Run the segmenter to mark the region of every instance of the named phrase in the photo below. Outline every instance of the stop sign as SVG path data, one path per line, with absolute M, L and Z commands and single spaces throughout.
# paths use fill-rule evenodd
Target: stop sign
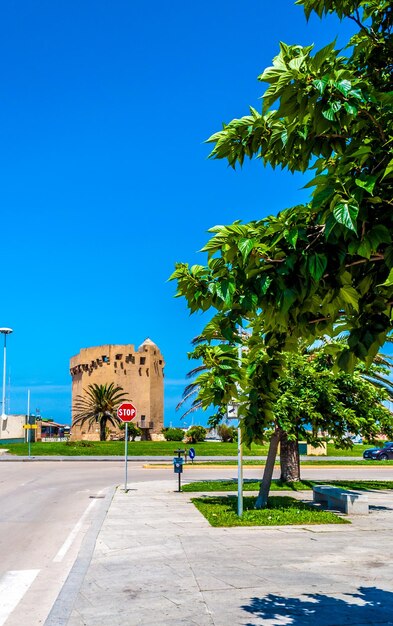
M 118 407 L 117 412 L 117 417 L 123 422 L 130 422 L 135 418 L 137 413 L 136 409 L 132 403 L 128 402 L 124 402 Z

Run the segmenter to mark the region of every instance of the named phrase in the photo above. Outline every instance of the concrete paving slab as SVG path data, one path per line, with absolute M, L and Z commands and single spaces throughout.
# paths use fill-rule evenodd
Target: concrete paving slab
M 138 485 L 138 490 L 126 493 L 118 488 L 98 537 L 91 562 L 79 591 L 69 609 L 66 626 L 177 626 L 249 626 L 262 625 L 321 626 L 393 624 L 393 572 L 390 547 L 393 528 L 393 505 L 391 493 L 369 492 L 371 511 L 369 515 L 352 517 L 352 525 L 328 525 L 324 526 L 212 528 L 190 502 L 191 494 L 173 492 L 173 481 L 157 481 Z

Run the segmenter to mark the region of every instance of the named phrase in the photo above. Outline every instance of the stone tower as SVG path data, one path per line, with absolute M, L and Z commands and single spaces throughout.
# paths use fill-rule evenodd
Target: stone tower
M 133 345 L 106 345 L 82 349 L 79 353 L 70 359 L 70 371 L 72 379 L 72 407 L 77 396 L 83 394 L 90 384 L 114 384 L 121 387 L 127 395 L 127 399 L 137 407 L 137 417 L 134 422 L 143 432 L 142 439 L 150 439 L 161 433 L 163 426 L 163 396 L 164 362 L 163 357 L 159 349 L 150 339 L 146 339 L 136 351 Z M 92 440 L 99 440 L 99 429 L 93 428 L 89 431 L 87 421 L 82 427 L 78 425 L 72 426 L 71 431 L 73 440 L 87 439 Z M 113 436 L 119 435 L 119 431 L 110 426 Z

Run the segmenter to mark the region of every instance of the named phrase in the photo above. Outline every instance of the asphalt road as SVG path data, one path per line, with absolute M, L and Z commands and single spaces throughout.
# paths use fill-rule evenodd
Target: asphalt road
M 120 481 L 121 471 L 119 463 L 107 463 L 89 464 L 81 462 L 67 464 L 30 462 L 26 463 L 1 463 L 0 473 L 0 623 L 9 626 L 30 626 L 42 624 L 59 592 L 77 555 L 80 544 L 95 515 L 109 497 L 110 487 Z M 106 498 L 95 498 L 91 496 L 106 496 Z
M 114 485 L 124 486 L 125 475 L 123 459 L 114 461 L 79 461 L 61 462 L 55 461 L 1 462 L 0 470 L 0 626 L 32 626 L 43 624 L 75 560 L 82 541 L 88 530 L 103 518 L 111 500 Z M 337 478 L 356 479 L 393 479 L 393 463 L 386 466 L 334 467 L 319 466 L 303 468 L 302 478 L 333 479 Z M 177 478 L 170 467 L 146 467 L 140 462 L 128 462 L 128 488 L 141 490 L 143 481 L 173 478 L 174 492 L 177 488 Z M 192 466 L 188 464 L 182 476 L 183 482 L 216 478 L 235 478 L 237 474 L 236 467 L 215 467 Z M 244 478 L 261 478 L 262 468 L 248 466 L 244 468 Z

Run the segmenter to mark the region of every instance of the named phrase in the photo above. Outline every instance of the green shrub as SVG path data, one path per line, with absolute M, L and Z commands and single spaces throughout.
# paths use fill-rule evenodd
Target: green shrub
M 178 428 L 164 428 L 162 432 L 163 433 L 166 440 L 167 441 L 182 441 L 184 437 L 184 432 L 182 429 Z
M 228 442 L 233 443 L 231 442 L 237 441 L 237 429 L 233 426 L 229 426 L 225 424 L 222 424 L 218 426 L 217 431 L 219 436 L 223 442 Z
M 186 433 L 186 438 L 189 443 L 194 443 L 203 442 L 205 439 L 207 433 L 206 429 L 202 426 L 196 425 L 197 426 L 192 426 Z
M 142 430 L 136 426 L 133 422 L 129 422 L 128 425 L 128 437 L 132 440 L 130 441 L 135 441 L 135 438 L 142 435 Z M 119 426 L 120 430 L 123 431 L 123 440 L 125 436 L 124 432 L 125 430 L 125 423 L 121 423 Z

